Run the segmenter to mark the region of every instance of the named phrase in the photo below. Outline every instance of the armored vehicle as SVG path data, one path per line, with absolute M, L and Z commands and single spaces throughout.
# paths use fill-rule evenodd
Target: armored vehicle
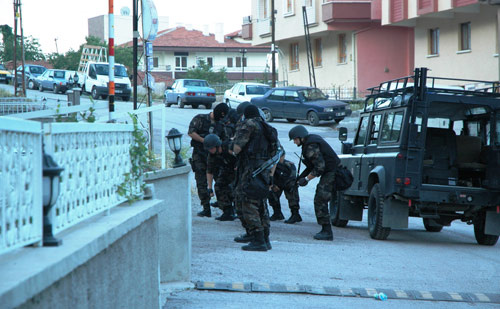
M 473 80 L 427 77 L 427 68 L 417 68 L 414 75 L 385 82 L 371 89 L 371 94 L 367 96 L 354 139 L 351 143 L 347 143 L 347 129 L 339 128 L 342 144 L 341 164 L 349 168 L 355 178 L 351 187 L 337 194 L 337 198 L 330 203 L 331 223 L 338 227 L 345 227 L 349 220 L 362 221 L 363 209 L 368 208 L 368 229 L 372 239 L 385 240 L 393 228 L 408 228 L 408 217 L 421 217 L 426 231 L 438 232 L 455 220 L 460 220 L 474 226 L 474 232 L 477 242 L 482 245 L 495 245 L 500 235 L 500 94 L 498 83 Z

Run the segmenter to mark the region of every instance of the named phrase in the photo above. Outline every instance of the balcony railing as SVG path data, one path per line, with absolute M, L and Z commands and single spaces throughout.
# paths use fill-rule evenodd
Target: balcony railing
M 270 28 L 271 30 L 270 23 L 270 19 L 268 18 L 264 19 L 262 19 L 258 20 L 255 24 L 256 25 L 256 29 L 257 35 L 262 36 L 270 35 Z

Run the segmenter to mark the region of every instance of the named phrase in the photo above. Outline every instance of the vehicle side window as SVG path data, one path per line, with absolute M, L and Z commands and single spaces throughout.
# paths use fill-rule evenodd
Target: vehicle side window
M 370 129 L 369 142 L 368 144 L 377 144 L 378 139 L 380 130 L 380 124 L 382 116 L 381 114 L 377 114 L 372 117 L 372 121 Z
M 277 100 L 282 101 L 284 98 L 285 91 L 283 90 L 274 90 L 269 97 L 270 100 Z
M 500 143 L 500 112 L 497 112 L 496 116 L 496 120 L 495 131 L 496 131 L 495 144 L 499 145 Z
M 399 112 L 391 112 L 387 113 L 382 126 L 381 142 L 398 142 L 401 130 L 403 118 L 403 111 Z
M 365 139 L 366 139 L 368 124 L 368 120 L 369 118 L 365 116 L 366 117 L 362 117 L 356 138 L 354 145 L 364 145 Z
M 232 86 L 231 93 L 236 94 L 237 94 L 237 92 L 239 88 L 239 84 L 235 84 L 233 87 Z
M 95 67 L 94 65 L 91 65 L 89 69 L 89 76 L 93 78 L 96 78 L 96 74 Z
M 245 86 L 244 85 L 240 85 L 238 88 L 238 90 L 237 94 L 241 93 L 241 92 L 245 93 Z
M 292 102 L 294 102 L 296 98 L 299 98 L 298 92 L 296 91 L 286 91 L 285 97 L 285 101 Z

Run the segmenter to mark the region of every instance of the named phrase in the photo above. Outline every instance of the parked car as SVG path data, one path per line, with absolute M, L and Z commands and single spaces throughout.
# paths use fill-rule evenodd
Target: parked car
M 227 103 L 229 106 L 234 108 L 241 103 L 246 102 L 250 102 L 252 98 L 262 96 L 268 92 L 272 88 L 266 84 L 254 83 L 250 83 L 242 82 L 240 83 L 236 83 L 232 88 L 225 91 L 223 99 L 223 102 Z
M 13 76 L 11 72 L 7 70 L 3 64 L 0 64 L 0 82 L 4 82 L 5 84 L 9 84 L 13 77 Z
M 167 108 L 174 104 L 178 104 L 179 108 L 184 108 L 185 105 L 190 105 L 194 108 L 198 108 L 200 104 L 203 105 L 208 109 L 212 108 L 212 104 L 216 99 L 215 90 L 211 88 L 206 80 L 192 79 L 179 79 L 174 82 L 172 86 L 167 88 L 164 94 L 164 102 Z
M 38 84 L 36 82 L 36 78 L 44 73 L 44 72 L 48 69 L 44 67 L 39 65 L 26 64 L 24 67 L 25 71 L 25 82 L 28 89 L 36 89 L 38 88 Z M 18 83 L 22 83 L 22 66 L 17 67 L 17 76 L 16 78 Z
M 284 118 L 290 122 L 294 122 L 298 119 L 306 119 L 310 125 L 317 126 L 320 120 L 333 120 L 338 123 L 347 116 L 351 115 L 352 111 L 347 103 L 336 100 L 329 100 L 327 95 L 323 94 L 320 89 L 309 87 L 279 87 L 267 92 L 264 96 L 252 98 L 251 103 L 262 109 L 266 116 L 265 120 L 269 122 L 276 118 Z
M 41 76 L 37 77 L 36 82 L 40 91 L 51 90 L 55 93 L 59 93 L 60 92 L 64 94 L 68 89 L 71 86 L 69 80 L 74 75 L 74 71 L 63 70 L 49 69 L 44 72 Z
M 87 62 L 83 74 L 83 78 L 79 78 L 78 83 L 82 85 L 82 91 L 86 92 L 91 94 L 92 98 L 96 100 L 100 98 L 104 99 L 108 98 L 109 90 L 108 86 L 109 82 L 109 63 L 105 62 Z M 132 93 L 131 84 L 126 67 L 116 62 L 114 66 L 115 90 L 115 98 L 120 98 L 124 101 L 129 101 Z

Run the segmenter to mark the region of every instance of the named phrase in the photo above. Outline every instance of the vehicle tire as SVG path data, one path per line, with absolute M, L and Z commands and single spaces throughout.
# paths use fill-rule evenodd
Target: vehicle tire
M 28 88 L 30 89 L 34 89 L 35 87 L 34 81 L 33 80 L 29 80 L 28 84 Z
M 430 221 L 433 219 L 423 218 L 423 223 L 426 230 L 426 231 L 431 232 L 440 232 L 443 228 L 443 226 L 442 225 L 438 226 L 432 225 Z
M 205 103 L 205 108 L 208 109 L 212 109 L 212 103 L 207 103 L 206 105 Z
M 486 214 L 485 212 L 481 212 L 476 214 L 476 216 L 473 221 L 474 227 L 474 233 L 477 243 L 481 245 L 493 246 L 497 243 L 499 236 L 495 235 L 489 235 L 484 232 L 485 228 Z
M 319 118 L 316 112 L 312 111 L 308 113 L 307 116 L 308 123 L 312 126 L 317 126 L 319 123 Z
M 391 229 L 392 228 L 382 227 L 382 221 L 384 209 L 384 198 L 382 192 L 380 191 L 380 187 L 377 182 L 372 188 L 370 194 L 368 202 L 368 227 L 370 235 L 372 239 L 383 240 L 387 239 L 390 233 Z
M 184 102 L 182 102 L 182 100 L 179 96 L 177 99 L 177 103 L 179 107 L 180 108 L 184 108 Z
M 193 109 L 198 109 L 199 105 L 198 103 L 192 103 L 191 105 Z
M 341 122 L 344 118 L 339 118 L 341 119 L 334 119 L 335 123 L 337 123 L 337 124 Z
M 290 118 L 286 118 L 287 121 L 291 123 L 293 123 L 297 120 L 296 119 Z
M 44 90 L 42 86 L 42 84 L 40 84 L 39 87 L 39 91 L 41 92 L 45 91 Z
M 91 91 L 91 95 L 94 100 L 95 100 L 99 99 L 99 95 L 98 95 L 96 87 L 94 86 Z
M 330 215 L 331 223 L 333 226 L 340 227 L 346 227 L 348 223 L 348 221 L 349 220 L 339 219 L 339 209 L 340 204 L 343 200 L 344 196 L 342 192 L 337 192 L 337 197 L 334 201 L 333 198 L 330 202 Z
M 108 95 L 101 95 L 101 97 L 104 101 L 105 100 L 108 98 Z
M 264 109 L 263 112 L 265 116 L 265 119 L 263 119 L 267 122 L 271 122 L 273 121 L 273 117 L 271 111 L 267 109 Z
M 166 108 L 167 107 L 171 107 L 172 103 L 165 103 Z
M 54 94 L 57 94 L 58 93 L 57 86 L 54 84 L 52 88 Z

